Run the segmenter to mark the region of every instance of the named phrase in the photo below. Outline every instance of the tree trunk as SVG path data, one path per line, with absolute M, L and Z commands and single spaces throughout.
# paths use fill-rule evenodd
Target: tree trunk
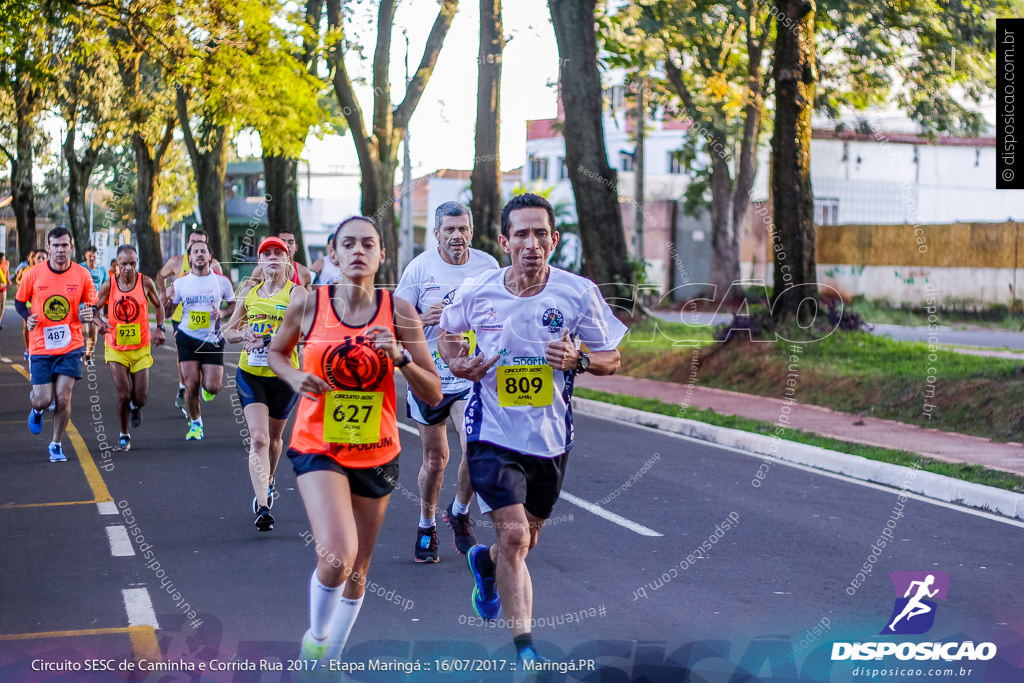
M 602 118 L 602 89 L 597 64 L 597 53 L 594 23 L 595 0 L 550 0 L 549 5 L 561 62 L 560 84 L 565 113 L 564 131 L 567 169 L 574 195 L 583 248 L 587 276 L 604 288 L 603 295 L 634 299 L 634 279 L 628 260 L 617 189 L 617 173 L 608 165 Z
M 230 232 L 227 219 L 225 188 L 228 153 L 228 137 L 226 129 L 218 126 L 210 136 L 211 144 L 209 151 L 201 151 L 193 161 L 193 169 L 195 175 L 199 207 L 204 229 L 209 236 L 209 243 L 213 257 L 225 263 L 230 262 L 233 258 L 230 239 Z
M 376 283 L 386 285 L 398 283 L 398 242 L 396 218 L 394 207 L 394 180 L 397 163 L 397 156 L 393 149 L 379 144 L 379 158 L 370 160 L 369 167 L 361 166 L 362 184 L 361 209 L 364 215 L 373 219 L 379 225 L 383 238 L 383 246 L 386 251 L 386 259 L 377 274 Z
M 298 160 L 284 155 L 272 155 L 264 154 L 263 159 L 266 196 L 270 234 L 276 235 L 286 231 L 295 235 L 297 246 L 296 260 L 306 266 L 305 247 L 301 227 L 298 205 Z
M 373 60 L 373 99 L 372 130 L 368 131 L 344 61 L 345 47 L 341 0 L 327 0 L 328 28 L 336 41 L 332 47 L 331 63 L 335 93 L 355 144 L 361 172 L 361 206 L 363 213 L 377 221 L 384 238 L 384 246 L 389 255 L 377 275 L 377 283 L 388 284 L 397 282 L 398 241 L 394 207 L 394 177 L 397 166 L 397 149 L 431 75 L 444 40 L 458 7 L 458 0 L 442 0 L 419 64 L 407 86 L 405 96 L 397 106 L 392 106 L 389 77 L 391 35 L 396 6 L 395 0 L 380 0 L 378 4 L 376 43 Z
M 480 0 L 480 41 L 478 55 L 478 83 L 474 165 L 471 177 L 471 200 L 470 204 L 474 226 L 474 246 L 489 253 L 501 262 L 504 256 L 498 243 L 502 207 L 499 150 L 501 60 L 505 43 L 503 35 L 501 0 Z
M 172 139 L 174 126 L 173 119 L 166 122 L 164 137 L 153 150 L 140 131 L 136 131 L 132 136 L 132 144 L 136 159 L 137 180 L 134 205 L 135 213 L 135 232 L 139 247 L 140 269 L 143 274 L 154 277 L 163 265 L 162 249 L 155 229 L 157 210 L 156 185 L 164 155 Z
M 714 150 L 719 149 L 726 149 L 727 142 L 724 136 L 713 135 L 710 150 L 712 164 L 710 182 L 712 195 L 710 208 L 711 228 L 711 259 L 709 279 L 714 288 L 712 296 L 716 301 L 722 301 L 728 297 L 732 283 L 740 279 L 738 226 L 734 221 L 733 207 L 734 191 L 728 160 Z
M 226 127 L 213 124 L 205 119 L 199 119 L 198 129 L 194 135 L 188 109 L 188 94 L 179 86 L 176 91 L 176 107 L 184 141 L 189 154 L 197 189 L 199 210 L 203 230 L 207 233 L 209 247 L 213 258 L 226 263 L 232 260 L 229 229 L 226 212 L 225 187 L 229 140 L 230 136 Z
M 817 296 L 813 211 L 813 194 L 810 175 L 811 120 L 816 74 L 814 39 L 815 0 L 776 0 L 777 16 L 790 18 L 793 30 L 777 30 L 774 76 L 776 97 L 775 131 L 772 142 L 772 194 L 775 225 L 773 234 L 774 274 L 773 316 L 780 318 L 791 316 L 805 318 L 817 311 L 799 305 L 805 298 Z
M 74 237 L 75 245 L 75 260 L 79 262 L 84 260 L 84 250 L 90 243 L 90 230 L 86 208 L 86 192 L 92 172 L 102 146 L 102 141 L 98 145 L 92 140 L 84 152 L 80 161 L 74 150 L 77 128 L 72 121 L 69 126 L 63 147 L 63 153 L 68 165 L 69 174 L 68 197 L 69 227 Z
M 34 203 L 34 192 L 32 180 L 33 150 L 35 131 L 35 117 L 37 96 L 34 89 L 23 74 L 15 74 L 15 84 L 16 131 L 15 154 L 11 159 L 12 173 L 11 178 L 12 206 L 15 216 L 19 246 L 19 261 L 27 260 L 29 253 L 36 248 L 36 215 Z

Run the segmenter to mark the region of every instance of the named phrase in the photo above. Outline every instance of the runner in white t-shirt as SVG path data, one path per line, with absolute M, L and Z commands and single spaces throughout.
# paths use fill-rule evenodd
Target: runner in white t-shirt
M 175 332 L 175 342 L 184 382 L 186 386 L 185 401 L 190 427 L 185 440 L 201 440 L 204 436 L 200 407 L 200 389 L 204 400 L 211 401 L 223 386 L 223 356 L 225 345 L 221 329 L 221 320 L 230 317 L 236 304 L 231 282 L 224 276 L 210 271 L 210 252 L 206 242 L 192 242 L 187 253 L 191 269 L 190 273 L 175 280 L 172 286 L 173 292 L 167 307 L 171 309 L 180 302 L 183 307 L 181 321 Z
M 453 374 L 474 382 L 466 414 L 469 471 L 482 511 L 490 513 L 498 537 L 494 546 L 475 545 L 467 555 L 475 583 L 472 602 L 480 618 L 495 619 L 503 603 L 520 661 L 539 660 L 530 632 L 533 590 L 525 559 L 559 496 L 573 435 L 570 403 L 575 375 L 584 371 L 604 376 L 616 372 L 621 358 L 616 348 L 627 328 L 615 318 L 593 282 L 549 266 L 547 260 L 558 241 L 551 204 L 538 195 L 526 194 L 513 198 L 503 209 L 499 244 L 511 257 L 511 267 L 483 274 L 465 283 L 441 315 L 438 348 Z M 476 334 L 477 355 L 470 356 L 460 334 L 470 329 Z M 588 352 L 578 350 L 577 341 L 586 345 Z
M 449 456 L 447 421 L 451 418 L 459 435 L 462 453 L 458 470 L 457 492 L 453 502 L 443 511 L 444 518 L 453 531 L 455 549 L 464 556 L 476 543 L 469 516 L 469 506 L 473 493 L 467 470 L 464 419 L 466 401 L 472 382 L 453 375 L 437 352 L 437 323 L 445 306 L 451 302 L 463 281 L 483 272 L 499 268 L 497 261 L 487 253 L 470 248 L 473 233 L 472 216 L 469 206 L 450 200 L 436 209 L 434 233 L 439 245 L 419 255 L 408 264 L 394 294 L 412 303 L 421 317 L 428 346 L 441 379 L 445 399 L 435 407 L 427 404 L 407 391 L 407 415 L 416 422 L 423 447 L 423 461 L 418 478 L 421 511 L 414 556 L 415 562 L 437 562 L 439 558 L 435 513 Z

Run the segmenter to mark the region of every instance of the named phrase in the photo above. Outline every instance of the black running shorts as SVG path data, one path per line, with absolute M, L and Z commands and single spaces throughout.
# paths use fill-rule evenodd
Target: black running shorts
M 381 498 L 390 494 L 397 484 L 399 472 L 399 456 L 382 465 L 368 468 L 355 468 L 343 466 L 331 457 L 321 453 L 303 453 L 290 448 L 287 453 L 297 477 L 315 471 L 330 471 L 340 473 L 348 478 L 352 495 L 368 498 Z
M 199 340 L 185 333 L 179 329 L 175 334 L 175 343 L 179 362 L 195 361 L 205 365 L 223 365 L 223 359 L 225 344 L 223 340 L 215 344 Z
M 265 404 L 268 408 L 269 417 L 278 420 L 287 420 L 298 396 L 285 381 L 275 376 L 271 377 L 252 374 L 239 368 L 236 375 L 236 389 L 243 407 L 255 403 Z
M 491 510 L 522 503 L 528 513 L 539 519 L 547 519 L 551 514 L 561 490 L 568 458 L 568 452 L 553 458 L 541 457 L 524 454 L 489 442 L 475 441 L 467 443 L 467 458 L 472 487 L 482 502 Z

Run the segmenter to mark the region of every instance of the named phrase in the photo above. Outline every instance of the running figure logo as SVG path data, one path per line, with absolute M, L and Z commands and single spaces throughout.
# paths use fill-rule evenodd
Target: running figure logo
M 945 573 L 935 572 L 895 572 L 890 575 L 897 596 L 889 623 L 880 634 L 901 634 L 906 635 L 923 634 L 931 628 L 934 622 L 937 604 L 936 600 L 944 600 L 947 592 L 949 580 Z

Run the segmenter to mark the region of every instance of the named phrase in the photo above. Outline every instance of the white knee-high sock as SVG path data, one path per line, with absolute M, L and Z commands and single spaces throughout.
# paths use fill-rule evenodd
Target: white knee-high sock
M 362 596 L 356 599 L 341 598 L 329 627 L 328 632 L 328 645 L 324 655 L 326 660 L 339 659 L 353 627 L 361 607 L 363 600 Z
M 341 596 L 344 585 L 333 587 L 324 586 L 318 579 L 316 569 L 311 575 L 309 591 L 310 597 L 310 629 L 312 636 L 318 640 L 322 640 L 328 636 L 328 628 L 336 611 L 338 601 Z

